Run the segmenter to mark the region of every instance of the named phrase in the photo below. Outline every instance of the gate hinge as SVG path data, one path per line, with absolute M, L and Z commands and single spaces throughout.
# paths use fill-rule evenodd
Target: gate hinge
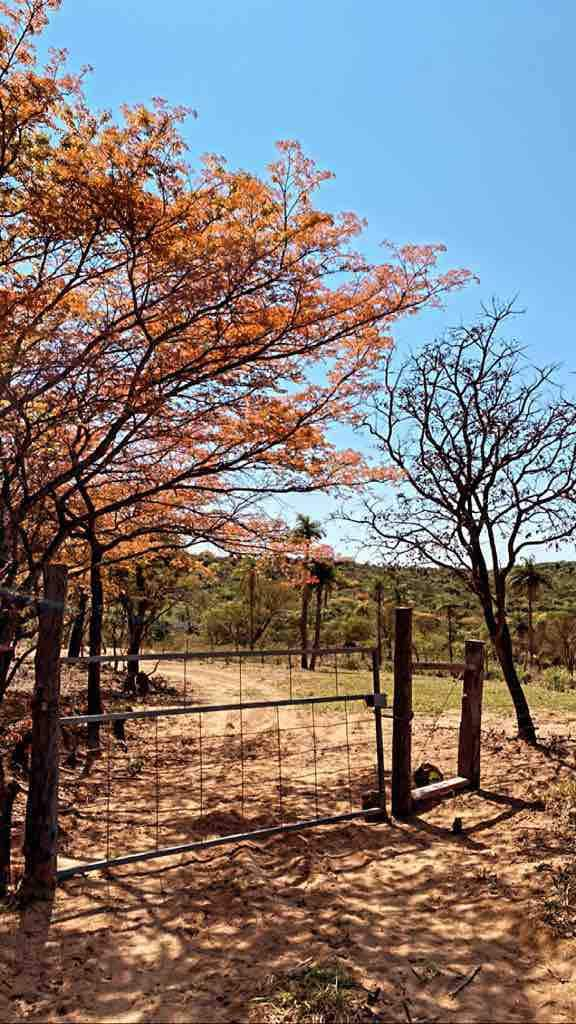
M 385 708 L 388 706 L 387 701 L 387 695 L 383 693 L 378 694 L 372 693 L 365 696 L 366 707 L 381 708 Z

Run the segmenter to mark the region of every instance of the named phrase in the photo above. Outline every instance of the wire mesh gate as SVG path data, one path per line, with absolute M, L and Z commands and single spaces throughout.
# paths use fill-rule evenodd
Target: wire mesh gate
M 383 719 L 391 717 L 381 692 L 377 651 L 355 648 L 354 655 L 369 656 L 371 691 L 352 694 L 338 670 L 338 654 L 351 655 L 348 649 L 334 648 L 318 653 L 335 657 L 334 691 L 315 696 L 299 696 L 290 661 L 299 652 L 287 652 L 290 664 L 290 686 L 288 696 L 254 700 L 247 682 L 249 658 L 265 660 L 266 653 L 229 654 L 241 666 L 238 700 L 116 710 L 99 716 L 67 715 L 59 720 L 65 735 L 97 723 L 100 727 L 100 755 L 85 773 L 63 762 L 60 777 L 60 808 L 59 881 L 89 872 L 292 831 L 364 817 L 386 818 Z M 282 652 L 269 652 L 270 661 Z

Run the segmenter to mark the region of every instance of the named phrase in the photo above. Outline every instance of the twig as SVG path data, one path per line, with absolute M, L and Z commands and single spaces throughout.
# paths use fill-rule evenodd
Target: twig
M 483 965 L 481 963 L 471 972 L 464 979 L 456 988 L 449 993 L 449 998 L 454 998 L 466 987 L 474 980 L 481 970 Z
M 413 1024 L 413 1018 L 412 1018 L 408 1003 L 404 998 L 402 1003 L 406 1016 L 408 1024 Z
M 563 984 L 567 984 L 572 979 L 565 978 L 559 975 L 553 970 L 549 967 L 545 967 L 550 976 L 560 983 Z

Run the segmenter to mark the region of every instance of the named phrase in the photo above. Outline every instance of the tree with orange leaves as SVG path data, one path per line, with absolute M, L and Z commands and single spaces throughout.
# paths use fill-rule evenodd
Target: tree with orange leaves
M 325 431 L 335 421 L 354 422 L 390 342 L 390 330 L 398 318 L 440 301 L 443 294 L 470 279 L 467 271 L 436 272 L 439 246 L 390 248 L 388 261 L 373 266 L 352 248 L 363 223 L 353 214 L 333 216 L 314 206 L 315 193 L 329 174 L 319 171 L 294 142 L 284 142 L 265 179 L 230 169 L 211 156 L 197 173 L 187 165 L 180 125 L 187 112 L 156 100 L 153 107 L 125 107 L 120 121 L 88 109 L 80 79 L 64 73 L 64 54 L 56 54 L 45 68 L 38 67 L 31 41 L 60 0 L 14 0 L 0 4 L 4 23 L 0 37 L 0 401 L 2 492 L 0 567 L 4 598 L 0 627 L 0 685 L 7 668 L 15 626 L 13 589 L 33 590 L 43 565 L 57 554 L 69 538 L 97 520 L 173 496 L 204 509 L 258 495 L 350 485 L 366 472 L 357 454 L 335 450 Z M 90 510 L 81 495 L 111 486 L 110 496 Z

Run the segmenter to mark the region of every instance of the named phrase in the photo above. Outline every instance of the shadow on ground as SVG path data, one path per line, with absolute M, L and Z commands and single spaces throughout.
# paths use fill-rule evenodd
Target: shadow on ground
M 263 979 L 308 964 L 338 963 L 372 994 L 370 1013 L 375 1024 L 421 1022 L 550 1024 L 576 1020 L 576 952 L 570 944 L 558 946 L 537 930 L 531 918 L 535 871 L 542 858 L 562 857 L 567 852 L 542 807 L 547 788 L 566 768 L 547 754 L 501 738 L 497 760 L 486 751 L 483 790 L 465 794 L 408 823 L 335 826 L 186 855 L 175 861 L 149 863 L 63 884 L 54 905 L 1 916 L 3 972 L 0 988 L 0 1020 L 8 1024 L 24 1021 L 34 1024 L 249 1024 Z M 464 834 L 454 835 L 450 827 L 456 814 L 463 819 Z

